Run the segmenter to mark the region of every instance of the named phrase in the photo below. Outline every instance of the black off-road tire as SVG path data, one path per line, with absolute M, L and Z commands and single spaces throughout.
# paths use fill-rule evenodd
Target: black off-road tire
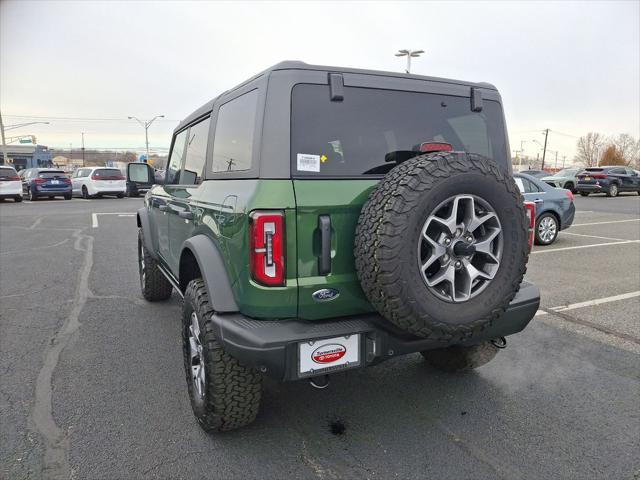
M 147 300 L 152 302 L 166 300 L 172 295 L 173 287 L 160 270 L 157 261 L 149 254 L 144 245 L 144 239 L 142 229 L 138 230 L 138 263 L 141 289 L 143 297 Z
M 206 287 L 202 279 L 191 280 L 186 289 L 183 306 L 183 353 L 189 396 L 194 414 L 202 428 L 208 432 L 219 432 L 233 430 L 247 425 L 254 421 L 259 411 L 262 389 L 262 375 L 257 370 L 243 364 L 223 350 L 216 337 L 211 317 L 214 312 L 209 300 Z M 200 330 L 200 340 L 203 350 L 205 370 L 205 381 L 204 396 L 200 398 L 194 385 L 191 373 L 191 358 L 189 344 L 189 328 L 191 324 L 191 316 L 194 310 L 198 318 Z
M 455 346 L 439 349 L 425 351 L 421 352 L 422 355 L 429 364 L 440 370 L 451 373 L 460 373 L 467 372 L 486 364 L 492 360 L 496 355 L 499 349 L 489 342 L 485 342 L 474 346 Z
M 499 168 L 496 163 L 479 155 L 455 152 L 420 155 L 404 162 L 390 171 L 373 190 L 363 208 L 357 224 L 354 253 L 357 274 L 366 297 L 382 316 L 400 328 L 415 335 L 444 342 L 471 338 L 491 325 L 504 311 L 517 292 L 526 270 L 528 255 L 528 232 L 522 197 L 511 175 Z M 503 229 L 503 248 L 501 264 L 490 284 L 478 295 L 465 302 L 457 303 L 448 302 L 440 298 L 427 288 L 419 270 L 417 255 L 421 229 L 426 219 L 442 201 L 456 194 L 472 194 L 482 198 L 490 204 L 498 216 Z

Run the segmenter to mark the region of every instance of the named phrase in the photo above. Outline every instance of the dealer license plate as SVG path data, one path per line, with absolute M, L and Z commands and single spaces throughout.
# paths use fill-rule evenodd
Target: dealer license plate
M 60 183 L 59 180 L 52 180 L 51 183 L 56 185 Z
M 586 176 L 583 178 L 583 180 L 588 182 L 589 181 L 591 180 L 590 177 Z
M 356 367 L 360 365 L 360 334 L 299 343 L 299 376 L 308 376 L 329 371 Z

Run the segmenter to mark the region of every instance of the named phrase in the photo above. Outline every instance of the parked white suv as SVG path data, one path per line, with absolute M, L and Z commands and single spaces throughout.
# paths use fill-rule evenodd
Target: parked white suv
M 111 195 L 123 198 L 126 191 L 126 181 L 125 177 L 119 169 L 103 167 L 88 167 L 76 169 L 71 178 L 72 182 L 72 194 L 75 196 L 81 196 L 86 199 L 97 196 Z
M 0 199 L 11 198 L 16 202 L 22 202 L 22 192 L 23 188 L 21 179 L 16 170 L 10 166 L 2 165 L 0 168 Z

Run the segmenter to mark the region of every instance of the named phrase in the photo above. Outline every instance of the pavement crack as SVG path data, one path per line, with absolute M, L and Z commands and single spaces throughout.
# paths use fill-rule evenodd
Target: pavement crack
M 93 243 L 94 237 L 82 233 L 83 229 L 77 229 L 71 236 L 75 238 L 74 249 L 84 253 L 83 261 L 79 273 L 78 285 L 71 309 L 60 330 L 52 337 L 49 345 L 44 354 L 44 362 L 36 380 L 35 393 L 35 399 L 30 417 L 36 431 L 41 435 L 45 447 L 43 471 L 43 477 L 51 479 L 66 479 L 70 477 L 69 452 L 69 439 L 66 433 L 55 423 L 52 410 L 52 379 L 61 354 L 74 334 L 80 327 L 79 317 L 90 294 L 88 283 L 93 264 Z M 83 239 L 85 244 L 83 248 Z
M 1 252 L 0 255 L 19 254 L 20 254 L 35 250 L 41 250 L 45 249 L 54 248 L 64 244 L 68 242 L 70 238 L 67 238 L 63 240 L 54 244 L 44 246 L 40 247 L 35 247 L 22 250 L 15 250 L 11 251 Z M 76 234 L 72 235 L 73 236 Z
M 608 335 L 640 345 L 640 339 L 631 335 L 616 331 L 602 325 L 578 318 L 566 313 L 552 309 L 540 307 L 541 310 L 551 315 L 555 316 L 572 323 L 592 328 Z

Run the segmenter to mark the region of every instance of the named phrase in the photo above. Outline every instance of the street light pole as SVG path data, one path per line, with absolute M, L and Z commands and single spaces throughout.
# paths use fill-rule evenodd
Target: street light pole
M 7 164 L 8 162 L 8 157 L 6 143 L 5 138 L 5 134 L 4 123 L 3 125 L 1 114 L 0 115 L 0 131 L 2 143 L 2 159 L 0 159 L 0 164 Z
M 424 53 L 424 50 L 417 50 L 403 49 L 398 51 L 399 52 L 395 54 L 395 56 L 400 57 L 406 56 L 407 58 L 406 73 L 408 74 L 410 73 L 411 65 L 411 58 L 414 57 L 418 57 L 421 55 L 420 54 Z
M 544 130 L 545 135 L 545 139 L 544 143 L 543 152 L 542 165 L 541 170 L 544 170 L 544 166 L 546 154 L 547 144 L 549 130 L 548 128 Z
M 132 116 L 129 116 L 128 119 L 133 119 L 137 121 L 145 130 L 146 157 L 147 164 L 149 160 L 149 148 L 148 133 L 148 129 L 154 121 L 158 118 L 164 118 L 164 115 L 158 115 L 147 121 L 142 121 L 136 117 Z

